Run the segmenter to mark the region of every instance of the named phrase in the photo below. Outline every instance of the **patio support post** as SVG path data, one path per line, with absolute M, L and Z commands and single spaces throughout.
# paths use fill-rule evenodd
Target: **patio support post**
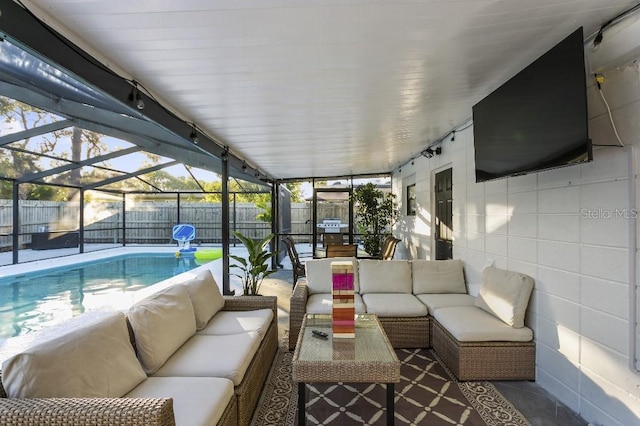
M 233 231 L 237 231 L 237 194 L 234 190 L 233 195 Z M 234 236 L 233 242 L 233 246 L 236 247 L 237 240 Z
M 122 245 L 126 247 L 126 193 L 123 192 L 122 195 Z
M 317 225 L 316 227 L 317 221 L 317 190 L 315 187 L 315 180 L 313 183 L 313 189 L 312 212 L 312 222 L 311 226 L 312 236 L 312 250 L 313 256 L 315 259 L 315 255 L 317 246 Z
M 221 214 L 222 218 L 222 248 L 223 254 L 222 258 L 223 264 L 223 269 L 222 273 L 223 279 L 223 295 L 234 295 L 230 288 L 230 278 L 229 274 L 230 268 L 229 260 L 230 232 L 230 211 L 229 192 L 228 181 L 229 177 L 228 168 L 228 162 L 224 160 L 221 163 L 222 180 L 221 178 L 222 200 L 222 210 Z
M 84 199 L 85 191 L 81 187 L 79 197 L 79 253 L 84 253 L 84 210 L 85 206 Z
M 177 196 L 177 209 L 176 220 L 176 224 L 180 224 L 181 222 L 181 213 L 180 215 L 181 207 L 181 199 L 180 195 L 181 195 L 178 191 Z
M 13 186 L 13 215 L 12 219 L 13 227 L 12 238 L 13 260 L 13 264 L 19 264 L 19 229 L 20 225 L 19 216 L 19 194 L 18 189 L 20 184 L 14 181 Z
M 279 198 L 280 190 L 280 183 L 274 182 L 271 187 L 271 233 L 275 236 L 271 243 L 271 251 L 279 251 L 279 240 L 280 230 L 279 225 L 280 221 L 278 220 L 280 216 L 279 208 L 280 208 Z M 271 267 L 274 271 L 278 266 L 278 256 L 271 257 Z
M 348 213 L 349 221 L 349 244 L 354 244 L 354 204 L 352 196 L 353 196 L 353 177 L 351 177 L 351 185 L 349 191 Z

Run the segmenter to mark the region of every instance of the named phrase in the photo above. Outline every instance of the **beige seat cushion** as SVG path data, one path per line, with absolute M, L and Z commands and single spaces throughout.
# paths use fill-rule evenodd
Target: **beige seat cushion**
M 154 377 L 222 377 L 231 380 L 235 386 L 239 385 L 260 344 L 261 339 L 257 332 L 248 332 L 231 335 L 195 335 L 176 351 L 159 370 L 155 372 Z
M 380 293 L 368 293 L 361 296 L 366 307 L 366 313 L 375 314 L 380 317 L 415 317 L 426 316 L 428 312 L 427 307 L 422 303 L 413 294 L 395 293 L 384 294 Z
M 309 259 L 305 264 L 308 290 L 310 294 L 314 294 L 331 293 L 332 289 L 332 276 L 331 263 L 335 261 L 352 261 L 354 272 L 354 292 L 360 292 L 359 283 L 358 260 L 355 258 L 335 257 L 337 258 L 315 259 Z
M 150 377 L 126 395 L 127 398 L 173 398 L 174 417 L 177 425 L 193 426 L 210 425 L 217 425 L 226 407 L 231 399 L 235 397 L 233 384 L 229 379 L 208 377 Z
M 415 296 L 428 308 L 429 314 L 433 316 L 435 310 L 443 307 L 460 306 L 474 306 L 475 302 L 475 298 L 467 294 L 419 294 Z
M 95 316 L 86 322 L 68 330 L 53 338 L 38 344 L 4 361 L 2 365 L 2 381 L 9 398 L 85 397 L 121 397 L 147 378 L 136 356 L 130 341 L 125 315 L 120 312 L 110 312 Z
M 188 289 L 189 296 L 193 305 L 196 322 L 196 329 L 200 330 L 204 328 L 215 314 L 224 307 L 225 301 L 213 276 L 210 270 L 204 269 L 198 273 L 193 278 L 183 283 Z
M 415 260 L 411 261 L 412 271 L 413 294 L 455 293 L 463 294 L 467 292 L 464 276 L 463 263 L 461 260 Z
M 219 311 L 204 328 L 196 333 L 198 335 L 218 335 L 235 334 L 252 331 L 257 332 L 262 340 L 275 315 L 271 309 L 258 309 L 260 310 L 242 311 Z
M 482 284 L 478 295 L 474 304 L 499 318 L 507 324 L 513 327 L 518 328 L 523 327 L 527 307 L 534 284 L 533 278 L 523 274 L 492 267 L 487 267 L 483 272 Z
M 312 294 L 307 300 L 306 309 L 306 313 L 311 314 L 332 314 L 332 294 Z M 354 301 L 355 313 L 366 313 L 366 309 L 361 296 L 358 294 L 354 294 Z
M 461 342 L 503 341 L 520 342 L 530 342 L 533 338 L 533 331 L 527 327 L 515 328 L 508 325 L 491 314 L 475 306 L 460 306 L 456 307 L 445 307 L 435 310 L 434 317 L 451 335 Z
M 139 358 L 146 373 L 151 374 L 158 370 L 181 345 L 195 333 L 196 327 L 194 310 L 186 287 L 181 284 L 177 284 L 138 302 L 130 308 L 128 315 L 134 334 Z
M 359 265 L 360 294 L 373 293 L 401 293 L 412 294 L 411 265 L 409 261 L 403 260 L 360 260 Z

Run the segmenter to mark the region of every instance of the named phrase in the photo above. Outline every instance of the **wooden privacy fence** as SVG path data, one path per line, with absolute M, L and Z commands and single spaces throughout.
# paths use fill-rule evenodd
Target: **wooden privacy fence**
M 202 243 L 220 243 L 222 239 L 222 212 L 221 203 L 181 202 L 178 216 L 177 202 L 171 201 L 137 201 L 126 205 L 126 221 L 125 225 L 126 243 L 153 244 L 173 243 L 172 236 L 172 227 L 179 222 L 193 224 L 196 228 L 196 241 Z M 80 206 L 78 202 L 68 202 L 21 200 L 19 204 L 19 239 L 21 247 L 30 247 L 32 234 L 37 232 L 78 231 L 80 221 Z M 123 243 L 123 217 L 122 202 L 100 202 L 92 201 L 84 204 L 85 243 Z M 231 203 L 230 228 L 252 238 L 263 238 L 271 232 L 270 224 L 256 218 L 263 210 L 251 203 Z M 291 203 L 291 233 L 298 242 L 309 242 L 314 228 L 310 203 Z M 13 210 L 11 200 L 0 200 L 0 250 L 12 250 Z M 346 206 L 318 205 L 318 220 L 327 217 L 337 217 L 346 223 L 348 212 Z

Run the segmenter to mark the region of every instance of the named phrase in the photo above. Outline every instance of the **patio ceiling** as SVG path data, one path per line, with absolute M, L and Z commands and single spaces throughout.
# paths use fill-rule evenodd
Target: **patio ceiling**
M 605 22 L 635 5 L 638 0 L 434 0 L 412 1 L 382 0 L 274 0 L 252 1 L 224 0 L 139 1 L 123 0 L 22 0 L 33 13 L 123 77 L 140 82 L 162 105 L 195 123 L 204 132 L 270 176 L 279 179 L 338 176 L 391 172 L 470 119 L 473 105 L 581 25 L 586 36 L 593 36 Z

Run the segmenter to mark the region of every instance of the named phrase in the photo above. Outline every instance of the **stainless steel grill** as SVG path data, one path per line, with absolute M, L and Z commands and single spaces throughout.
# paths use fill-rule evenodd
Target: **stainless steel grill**
M 325 233 L 341 233 L 346 231 L 348 224 L 343 224 L 339 218 L 325 218 L 322 222 L 317 224 L 318 228 Z

